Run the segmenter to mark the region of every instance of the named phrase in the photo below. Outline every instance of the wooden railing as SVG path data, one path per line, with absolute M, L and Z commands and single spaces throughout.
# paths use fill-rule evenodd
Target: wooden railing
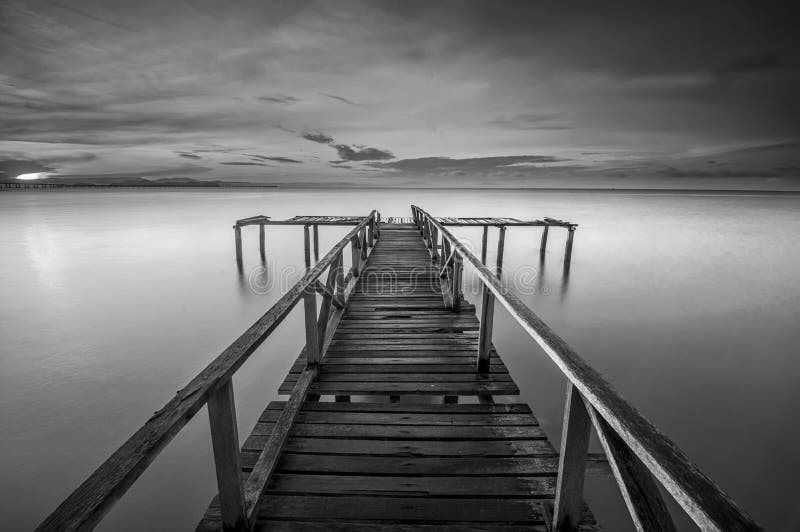
M 36 530 L 45 531 L 91 530 L 124 494 L 160 452 L 202 407 L 207 403 L 223 524 L 226 529 L 246 530 L 255 524 L 259 502 L 308 388 L 319 371 L 319 365 L 342 315 L 345 303 L 379 233 L 378 214 L 374 210 L 346 235 L 287 292 L 260 318 L 158 411 L 42 522 Z M 237 424 L 231 377 L 283 320 L 302 298 L 304 304 L 306 365 L 265 447 L 248 479 L 242 482 Z M 344 275 L 343 252 L 349 243 L 352 248 L 352 272 Z M 317 311 L 317 293 L 322 294 L 321 309 Z M 328 275 L 324 284 L 318 280 L 327 269 Z M 308 229 L 305 249 L 309 249 Z
M 676 529 L 659 490 L 659 484 L 674 498 L 700 529 L 725 532 L 762 529 L 717 486 L 691 462 L 683 452 L 615 391 L 612 386 L 529 308 L 494 274 L 439 222 L 422 209 L 412 205 L 413 218 L 429 249 L 437 250 L 439 234 L 445 247 L 472 265 L 483 286 L 483 301 L 477 369 L 480 373 L 488 371 L 494 301 L 499 301 L 554 362 L 568 379 L 552 530 L 576 530 L 580 517 L 586 458 L 591 428 L 594 427 L 636 529 L 642 531 L 671 531 Z

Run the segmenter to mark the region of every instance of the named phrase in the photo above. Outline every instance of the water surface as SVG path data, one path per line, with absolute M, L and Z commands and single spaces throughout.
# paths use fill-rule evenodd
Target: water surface
M 508 229 L 504 271 L 524 282 L 523 299 L 757 520 L 771 530 L 800 529 L 794 473 L 800 469 L 800 436 L 793 423 L 799 399 L 800 287 L 795 279 L 800 257 L 800 197 L 774 195 L 577 193 L 521 191 L 147 190 L 0 192 L 0 415 L 0 510 L 6 530 L 29 530 L 193 376 L 280 297 L 280 288 L 302 274 L 302 228 L 268 228 L 268 285 L 252 287 L 247 277 L 260 267 L 256 228 L 245 229 L 245 275 L 236 272 L 231 225 L 235 219 L 262 213 L 279 219 L 300 214 L 365 214 L 375 207 L 385 216 L 408 216 L 412 201 L 435 215 L 553 217 L 579 222 L 569 279 L 561 271 L 565 232 L 552 229 L 543 269 L 538 261 L 539 229 Z M 201 410 L 101 524 L 102 530 L 173 530 L 193 527 L 216 490 L 206 412 Z M 558 444 L 565 383 L 557 369 L 501 308 L 497 311 L 494 341 L 542 424 Z M 234 378 L 241 434 L 247 434 L 302 346 L 299 307 Z M 592 480 L 586 495 L 600 521 L 617 531 L 625 521 L 611 481 Z M 345 233 L 344 227 L 321 229 L 322 253 Z M 463 239 L 480 243 L 480 229 L 458 229 Z M 491 232 L 489 262 L 493 261 L 496 233 Z

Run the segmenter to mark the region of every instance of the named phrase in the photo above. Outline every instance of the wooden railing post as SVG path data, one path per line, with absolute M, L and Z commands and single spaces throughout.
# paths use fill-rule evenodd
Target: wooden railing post
M 305 224 L 304 229 L 304 253 L 305 263 L 306 269 L 309 269 L 311 265 L 310 245 L 310 241 L 309 226 Z
M 549 230 L 549 226 L 545 225 L 543 228 L 542 237 L 541 235 L 540 252 L 540 256 L 544 256 L 546 252 L 547 241 L 548 237 Z
M 310 287 L 304 291 L 303 297 L 304 305 L 306 348 L 307 367 L 313 366 L 319 363 L 320 359 L 320 347 L 318 339 L 318 324 L 316 292 L 314 288 Z
M 363 266 L 368 256 L 368 247 L 367 232 L 366 228 L 361 228 L 363 229 L 359 232 L 360 248 L 360 266 Z
M 221 387 L 210 396 L 207 403 L 218 488 L 220 504 L 222 525 L 225 530 L 244 530 L 246 523 L 246 511 L 241 472 L 240 451 L 232 381 L 228 379 Z
M 261 258 L 264 259 L 266 258 L 266 245 L 265 224 L 259 224 L 259 232 L 260 254 Z
M 375 244 L 375 221 L 374 217 L 371 217 L 369 222 L 368 229 L 368 244 L 370 248 L 373 248 Z
M 461 257 L 456 253 L 453 258 L 451 286 L 452 299 L 453 303 L 452 310 L 457 313 L 461 311 L 462 291 L 463 263 Z
M 432 261 L 436 263 L 439 259 L 438 241 L 439 239 L 438 234 L 438 230 L 435 226 L 431 225 L 431 231 L 430 229 L 431 239 L 431 248 L 430 246 Z
M 582 498 L 585 475 L 586 459 L 591 431 L 591 421 L 582 397 L 579 392 L 569 380 L 567 386 L 559 460 L 559 466 L 553 514 L 553 531 L 577 531 L 582 512 Z
M 490 367 L 490 354 L 492 343 L 492 337 L 495 296 L 486 284 L 483 285 L 482 303 L 479 333 L 479 345 L 477 363 L 477 371 L 480 373 L 489 373 Z
M 314 259 L 315 263 L 319 261 L 319 238 L 318 225 L 314 224 L 313 227 L 313 239 L 314 255 Z
M 358 277 L 360 274 L 360 240 L 357 234 L 351 238 L 351 266 L 353 274 L 353 277 Z
M 241 265 L 243 261 L 241 231 L 241 227 L 238 225 L 233 226 L 235 237 L 235 242 L 236 260 L 239 265 Z

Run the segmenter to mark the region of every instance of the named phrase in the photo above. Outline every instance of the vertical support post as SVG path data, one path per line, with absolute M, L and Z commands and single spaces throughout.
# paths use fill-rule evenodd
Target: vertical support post
M 483 229 L 482 240 L 481 257 L 481 261 L 484 266 L 486 264 L 487 252 L 488 230 L 488 226 L 484 224 Z
M 540 247 L 540 257 L 545 255 L 549 230 L 549 225 L 544 225 L 542 233 Z
M 565 265 L 569 264 L 571 260 L 572 251 L 575 228 L 574 226 L 568 226 L 568 234 L 565 251 L 564 261 Z
M 224 385 L 210 396 L 207 403 L 221 511 L 222 525 L 225 530 L 236 530 L 243 529 L 246 523 L 246 511 L 241 473 L 240 450 L 232 382 L 229 378 Z
M 482 304 L 479 333 L 479 345 L 477 363 L 477 369 L 478 373 L 489 373 L 490 367 L 490 354 L 492 343 L 493 322 L 495 297 L 487 285 L 483 284 Z
M 351 265 L 354 278 L 360 276 L 360 252 L 359 247 L 360 243 L 357 235 L 351 238 Z
M 304 253 L 305 263 L 306 269 L 310 269 L 311 262 L 310 255 L 310 241 L 309 226 L 305 224 L 304 229 Z
M 462 288 L 463 266 L 462 258 L 457 252 L 453 258 L 451 286 L 453 306 L 452 308 L 454 313 L 459 313 L 461 309 L 462 295 Z
M 361 252 L 361 265 L 363 266 L 368 256 L 368 249 L 367 230 L 366 228 L 362 228 L 359 234 L 360 238 Z
M 502 272 L 503 259 L 504 247 L 504 242 L 506 230 L 506 226 L 501 226 L 499 229 L 499 236 L 497 252 L 497 258 L 496 275 L 501 278 Z
M 314 255 L 314 259 L 315 263 L 319 261 L 319 242 L 318 225 L 314 224 L 313 227 L 313 239 Z
M 266 258 L 266 246 L 265 225 L 260 223 L 259 228 L 259 232 L 260 254 L 261 258 L 264 259 Z
M 589 444 L 591 425 L 591 421 L 580 393 L 574 386 L 569 380 L 567 386 L 559 460 L 559 466 L 555 496 L 552 531 L 576 531 L 581 518 L 582 508 L 582 498 L 585 475 L 586 460 Z
M 310 286 L 305 290 L 303 297 L 304 305 L 306 347 L 307 368 L 320 363 L 320 348 L 318 340 L 318 326 L 317 307 L 316 292 L 314 288 Z
M 237 225 L 233 226 L 235 237 L 236 260 L 239 265 L 241 265 L 243 261 L 242 254 L 241 226 Z
M 432 223 L 431 226 L 431 248 L 430 246 L 431 251 L 432 261 L 436 262 L 439 260 L 438 239 L 439 241 L 438 230 Z
M 369 222 L 368 229 L 368 244 L 370 248 L 374 247 L 375 243 L 375 218 L 371 217 Z

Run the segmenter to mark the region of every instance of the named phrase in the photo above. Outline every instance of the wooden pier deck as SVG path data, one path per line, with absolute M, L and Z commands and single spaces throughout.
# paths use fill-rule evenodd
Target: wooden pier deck
M 415 225 L 408 223 L 385 224 L 350 298 L 319 370 L 299 413 L 260 506 L 257 530 L 404 530 L 413 528 L 475 530 L 546 530 L 544 504 L 553 503 L 559 457 L 526 404 L 491 404 L 493 395 L 516 395 L 520 392 L 499 356 L 492 349 L 489 373 L 476 372 L 479 324 L 474 305 L 462 304 L 459 314 L 444 308 L 439 272 Z M 242 465 L 245 475 L 251 470 L 285 404 L 275 401 L 267 406 L 251 436 L 244 443 Z M 304 352 L 296 360 L 279 391 L 290 395 L 307 363 Z M 219 507 L 213 503 L 197 530 L 220 530 Z M 595 522 L 587 508 L 580 530 L 595 530 Z M 483 404 L 458 404 L 460 396 L 481 397 Z M 335 396 L 338 402 L 317 402 L 319 396 Z M 352 396 L 359 396 L 359 402 L 349 402 Z M 414 396 L 426 396 L 423 404 Z
M 169 442 L 203 406 L 207 406 L 218 491 L 196 530 L 280 530 L 321 531 L 494 530 L 585 531 L 599 528 L 583 499 L 584 477 L 598 462 L 588 452 L 590 435 L 594 430 L 636 531 L 676 531 L 662 492 L 670 495 L 702 531 L 746 531 L 762 529 L 530 309 L 501 280 L 501 262 L 506 226 L 542 227 L 541 255 L 551 227 L 566 228 L 565 269 L 570 261 L 575 224 L 550 218 L 529 222 L 508 218 L 436 218 L 412 205 L 412 217 L 382 220 L 376 210 L 364 218 L 303 216 L 279 222 L 260 215 L 235 222 L 236 264 L 242 265 L 241 227 L 260 225 L 260 255 L 265 255 L 265 227 L 275 225 L 303 225 L 307 273 L 267 311 L 128 439 L 38 526 L 37 531 L 92 530 Z M 557 366 L 567 381 L 559 452 L 552 447 L 528 405 L 512 402 L 519 390 L 491 341 L 495 303 L 499 303 Z M 288 399 L 269 402 L 249 437 L 240 446 L 232 376 L 302 300 L 306 342 L 279 389 Z M 483 225 L 483 255 L 479 260 L 447 229 L 447 225 Z M 483 285 L 480 321 L 461 293 L 465 263 Z M 355 226 L 320 259 L 317 225 Z M 497 270 L 485 267 L 488 227 L 499 229 Z M 349 246 L 352 260 L 346 265 L 343 251 Z

